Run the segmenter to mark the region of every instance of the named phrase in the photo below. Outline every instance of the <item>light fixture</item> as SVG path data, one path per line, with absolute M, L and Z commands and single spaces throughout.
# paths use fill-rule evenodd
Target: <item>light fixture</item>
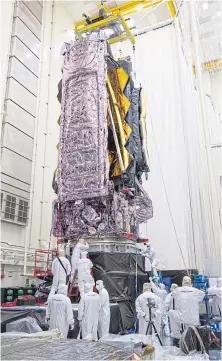
M 140 4 L 136 6 L 136 11 L 139 11 L 143 9 L 144 5 L 142 4 Z
M 133 19 L 129 18 L 130 19 L 126 19 L 127 23 L 130 28 L 134 27 L 135 24 L 134 23 Z
M 105 32 L 106 36 L 110 37 L 111 36 L 115 33 L 114 32 L 112 29 L 106 29 Z
M 68 37 L 73 38 L 74 36 L 74 30 L 65 30 L 65 32 L 67 32 Z
M 204 3 L 202 6 L 203 10 L 207 10 L 208 8 L 208 3 Z

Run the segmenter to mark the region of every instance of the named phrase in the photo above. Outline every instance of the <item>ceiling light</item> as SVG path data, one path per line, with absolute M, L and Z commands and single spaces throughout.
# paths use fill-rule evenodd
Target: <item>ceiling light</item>
M 207 10 L 208 9 L 208 5 L 209 4 L 205 3 L 202 5 L 203 10 Z
M 105 32 L 106 36 L 108 36 L 108 37 L 114 34 L 114 31 L 111 29 L 106 29 Z
M 67 33 L 69 37 L 74 37 L 74 31 L 72 30 L 67 30 Z
M 130 18 L 126 20 L 129 27 L 132 28 L 134 26 L 134 22 L 133 19 Z
M 136 11 L 138 11 L 142 9 L 143 9 L 144 5 L 142 4 L 140 4 L 136 6 Z

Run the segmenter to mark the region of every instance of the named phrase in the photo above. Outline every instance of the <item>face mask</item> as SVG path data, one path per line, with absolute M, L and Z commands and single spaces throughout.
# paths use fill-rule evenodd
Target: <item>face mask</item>
M 103 287 L 103 286 L 99 284 L 97 286 L 96 284 L 96 288 L 99 292 Z

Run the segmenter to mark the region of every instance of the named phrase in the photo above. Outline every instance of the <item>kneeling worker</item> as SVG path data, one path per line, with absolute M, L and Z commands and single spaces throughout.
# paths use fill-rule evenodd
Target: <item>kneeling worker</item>
M 169 312 L 171 331 L 171 336 L 174 338 L 173 343 L 175 346 L 179 346 L 179 340 L 181 336 L 180 330 L 181 328 L 181 324 L 184 324 L 184 326 L 191 326 L 189 325 L 197 326 L 200 324 L 199 317 L 199 303 L 203 301 L 205 294 L 204 292 L 200 290 L 193 287 L 191 281 L 190 277 L 186 276 L 183 278 L 182 287 L 177 288 L 172 292 L 172 296 L 175 301 L 175 310 L 170 310 Z
M 48 299 L 48 305 L 46 309 L 46 321 L 49 326 L 50 330 L 58 328 L 64 338 L 67 338 L 68 333 L 69 329 L 69 326 L 71 326 L 71 330 L 74 329 L 74 322 L 72 305 L 70 300 L 67 296 L 68 286 L 64 284 L 65 285 L 60 285 L 58 289 L 57 294 L 53 296 Z

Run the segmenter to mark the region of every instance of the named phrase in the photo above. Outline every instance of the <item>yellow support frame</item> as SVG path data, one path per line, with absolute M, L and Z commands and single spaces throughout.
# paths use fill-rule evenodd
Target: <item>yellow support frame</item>
M 78 33 L 76 34 L 81 34 L 87 31 L 88 32 L 94 31 L 94 30 L 105 26 L 109 24 L 109 23 L 114 21 L 118 19 L 118 16 L 113 16 L 106 18 L 94 23 L 87 25 L 83 27 L 82 26 L 80 27 L 78 26 L 78 22 L 75 26 L 75 31 Z
M 163 2 L 163 0 L 159 0 L 155 1 L 151 0 L 140 0 L 136 1 L 132 1 L 116 7 L 109 9 L 107 6 L 99 4 L 98 5 L 99 8 L 103 8 L 107 14 L 107 18 L 97 21 L 91 24 L 86 25 L 86 21 L 82 20 L 75 24 L 75 33 L 81 37 L 81 33 L 87 32 L 91 32 L 99 28 L 108 26 L 110 22 L 115 21 L 119 19 L 125 31 L 125 33 L 117 37 L 109 39 L 108 42 L 111 44 L 128 39 L 134 44 L 135 43 L 135 39 L 124 17 L 129 15 L 135 12 L 151 7 L 155 6 Z M 91 20 L 95 20 L 98 19 L 98 15 L 91 17 Z
M 210 61 L 203 64 L 204 71 L 205 70 L 219 69 L 222 68 L 222 59 L 215 59 L 217 60 Z
M 176 9 L 174 3 L 174 1 L 168 1 L 167 5 L 168 3 L 168 8 L 172 18 L 174 18 L 176 15 Z
M 120 15 L 121 22 L 124 29 L 126 33 L 126 37 L 131 40 L 131 41 L 134 45 L 135 42 L 135 39 L 131 31 L 131 30 L 128 25 L 124 18 L 121 16 Z
M 129 164 L 128 152 L 127 151 L 125 147 L 125 136 L 122 121 L 120 114 L 118 104 L 115 95 L 114 91 L 113 91 L 111 83 L 108 75 L 107 74 L 106 81 L 108 88 L 109 93 L 112 100 L 115 112 L 119 130 L 121 147 L 122 156 L 124 168 L 124 170 L 126 170 Z

